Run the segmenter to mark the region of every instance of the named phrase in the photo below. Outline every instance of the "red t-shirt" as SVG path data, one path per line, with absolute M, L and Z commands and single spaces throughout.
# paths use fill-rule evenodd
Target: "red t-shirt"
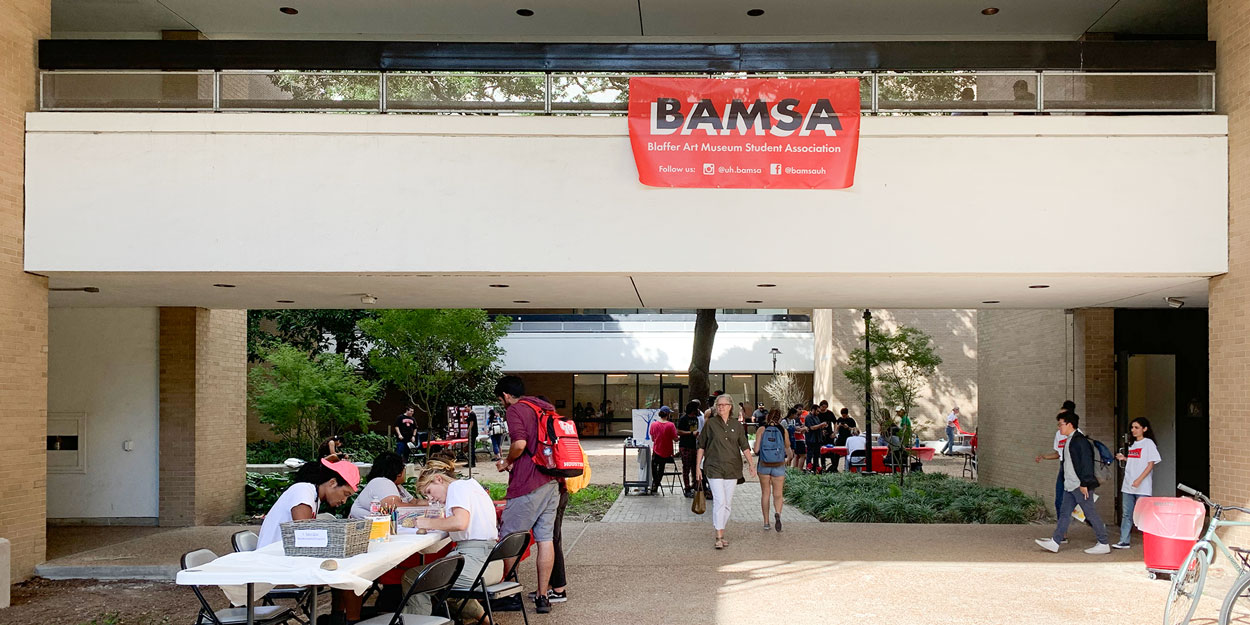
M 532 455 L 538 446 L 537 436 L 538 432 L 537 414 L 532 407 L 519 401 L 506 409 L 505 414 L 510 440 L 526 440 L 526 450 L 515 462 L 509 474 L 506 498 L 511 499 L 524 496 L 555 479 L 539 471 L 533 462 Z M 525 396 L 523 400 L 534 404 L 546 410 L 552 409 L 551 405 L 535 397 Z
M 662 457 L 669 458 L 673 457 L 673 443 L 677 440 L 678 436 L 676 427 L 671 421 L 661 421 L 657 419 L 651 423 L 649 430 L 650 437 L 652 440 L 652 449 L 655 454 Z

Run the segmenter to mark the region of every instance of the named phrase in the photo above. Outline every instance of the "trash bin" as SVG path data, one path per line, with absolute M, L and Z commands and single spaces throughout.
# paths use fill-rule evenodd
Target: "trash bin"
M 1202 530 L 1206 515 L 1206 508 L 1201 502 L 1188 498 L 1147 497 L 1139 500 L 1134 509 L 1133 522 L 1143 533 L 1144 564 L 1152 580 L 1161 573 L 1170 575 L 1178 571 L 1191 550 Z

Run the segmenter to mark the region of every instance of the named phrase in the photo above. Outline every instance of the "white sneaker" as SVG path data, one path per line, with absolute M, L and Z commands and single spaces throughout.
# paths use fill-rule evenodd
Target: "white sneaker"
M 1042 548 L 1053 553 L 1057 553 L 1059 550 L 1059 544 L 1049 537 L 1045 539 L 1035 539 L 1035 543 Z
M 1108 554 L 1112 551 L 1110 545 L 1106 543 L 1100 543 L 1083 551 L 1087 554 L 1095 555 L 1104 554 Z

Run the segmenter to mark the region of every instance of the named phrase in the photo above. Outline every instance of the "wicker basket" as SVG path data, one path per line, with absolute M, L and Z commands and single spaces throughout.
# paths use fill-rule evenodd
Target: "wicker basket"
M 367 519 L 312 519 L 282 523 L 280 527 L 285 556 L 302 556 L 324 558 L 346 558 L 367 552 L 372 521 Z M 295 530 L 326 531 L 326 545 L 313 547 L 295 545 Z

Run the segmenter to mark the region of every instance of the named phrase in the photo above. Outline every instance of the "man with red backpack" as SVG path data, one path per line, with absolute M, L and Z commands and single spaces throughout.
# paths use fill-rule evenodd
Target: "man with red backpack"
M 495 395 L 506 408 L 505 416 L 511 444 L 506 455 L 497 462 L 498 471 L 509 471 L 506 505 L 502 515 L 500 530 L 500 538 L 516 531 L 532 531 L 537 549 L 536 559 L 538 574 L 535 604 L 537 613 L 550 613 L 551 605 L 548 590 L 555 557 L 554 528 L 560 497 L 560 490 L 556 478 L 540 471 L 533 459 L 533 454 L 542 453 L 539 432 L 539 412 L 555 411 L 550 403 L 532 396 L 526 396 L 523 380 L 516 376 L 503 376 L 495 386 Z M 506 561 L 505 566 L 509 568 L 513 564 Z

